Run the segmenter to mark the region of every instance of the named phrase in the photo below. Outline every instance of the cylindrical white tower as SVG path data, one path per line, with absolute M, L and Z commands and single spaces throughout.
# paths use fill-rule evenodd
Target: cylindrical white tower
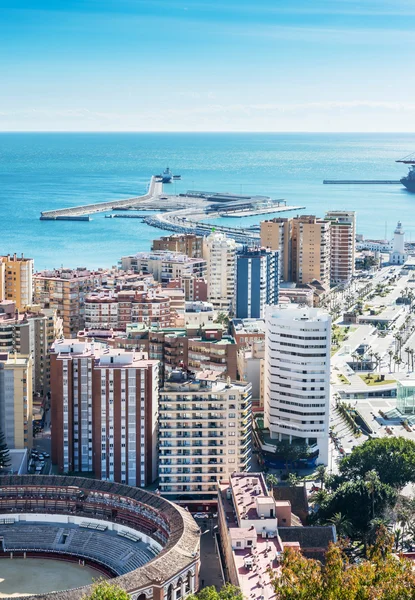
M 402 227 L 402 223 L 398 220 L 397 226 L 394 232 L 394 237 L 393 252 L 398 252 L 396 253 L 404 254 L 405 249 L 404 246 L 404 232 Z
M 331 318 L 329 314 L 319 309 L 294 305 L 267 306 L 266 316 L 265 387 L 264 412 L 265 424 L 269 429 L 272 438 L 293 443 L 298 437 L 311 447 L 318 446 L 319 452 L 318 462 L 328 464 L 330 393 Z

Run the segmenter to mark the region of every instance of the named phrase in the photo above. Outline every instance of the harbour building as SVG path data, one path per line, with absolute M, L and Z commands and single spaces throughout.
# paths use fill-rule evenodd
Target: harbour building
M 251 462 L 251 384 L 233 382 L 229 379 L 225 380 L 218 380 L 208 372 L 198 374 L 197 378 L 189 378 L 184 371 L 178 370 L 172 372 L 160 390 L 159 407 L 159 488 L 162 495 L 168 499 L 201 505 L 215 504 L 217 500 L 217 481 L 227 477 L 236 470 L 249 470 Z
M 352 280 L 355 273 L 355 249 L 356 227 L 356 215 L 355 211 L 328 211 L 325 216 L 325 220 L 330 221 L 330 279 L 332 284 L 341 283 L 346 283 Z
M 69 339 L 55 341 L 51 349 L 52 427 L 52 462 L 57 465 L 60 474 L 74 471 L 94 474 L 96 478 L 143 487 L 153 482 L 157 475 L 157 422 L 158 380 L 159 364 L 157 360 L 149 360 L 146 353 L 133 351 L 106 349 L 93 343 L 80 342 Z
M 19 257 L 15 254 L 11 255 L 0 256 L 0 300 L 14 301 L 19 311 L 23 311 L 33 303 L 33 271 L 34 263 L 33 259 L 27 258 L 23 256 Z
M 243 251 L 237 254 L 236 271 L 236 317 L 241 319 L 250 318 L 264 318 L 266 304 L 278 304 L 279 278 L 278 252 L 263 248 L 245 248 Z
M 330 395 L 331 317 L 327 312 L 313 308 L 282 304 L 278 306 L 268 306 L 266 312 L 266 336 L 264 373 L 265 377 L 264 390 L 264 417 L 265 425 L 269 430 L 270 438 L 277 443 L 285 442 L 302 445 L 307 453 L 318 453 L 317 463 L 328 464 Z

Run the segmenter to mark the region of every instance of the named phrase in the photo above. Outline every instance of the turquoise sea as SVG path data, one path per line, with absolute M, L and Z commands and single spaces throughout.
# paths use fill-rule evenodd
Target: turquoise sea
M 0 137 L 0 254 L 18 252 L 34 258 L 37 269 L 65 266 L 105 267 L 116 264 L 122 255 L 150 249 L 152 239 L 166 233 L 133 219 L 105 219 L 103 214 L 94 215 L 91 222 L 48 222 L 39 220 L 40 211 L 44 210 L 94 202 L 125 198 L 144 193 L 151 175 L 160 172 L 168 165 L 174 172 L 182 175 L 182 180 L 166 187 L 166 191 L 180 192 L 190 189 L 213 191 L 263 194 L 286 199 L 287 204 L 305 206 L 304 213 L 322 216 L 327 209 L 353 209 L 357 211 L 358 232 L 371 237 L 390 237 L 398 219 L 402 220 L 408 239 L 415 240 L 415 197 L 399 185 L 369 186 L 339 186 L 323 185 L 323 179 L 398 179 L 407 172 L 405 165 L 395 163 L 396 159 L 415 151 L 415 134 L 163 134 L 15 133 L 2 133 Z M 255 223 L 272 215 L 251 218 L 221 220 L 234 226 Z

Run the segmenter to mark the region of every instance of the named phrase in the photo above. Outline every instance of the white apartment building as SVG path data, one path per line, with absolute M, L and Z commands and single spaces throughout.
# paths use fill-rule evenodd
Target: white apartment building
M 330 279 L 331 283 L 349 282 L 355 274 L 355 254 L 356 222 L 356 215 L 355 211 L 330 211 L 326 213 L 325 219 L 330 222 Z
M 158 383 L 159 361 L 148 359 L 146 353 L 121 350 L 105 349 L 92 343 L 78 342 L 68 338 L 54 343 L 51 350 L 52 426 L 52 462 L 58 465 L 60 473 L 75 471 L 82 472 L 92 472 L 100 479 L 144 487 L 154 481 L 157 475 L 157 421 Z
M 183 371 L 174 371 L 159 392 L 159 487 L 162 495 L 170 500 L 203 503 L 216 502 L 217 479 L 228 478 L 234 471 L 249 470 L 251 458 L 251 384 L 217 380 L 210 374 L 200 375 L 199 379 L 188 379 Z
M 329 314 L 319 309 L 294 305 L 267 306 L 266 317 L 266 325 L 264 403 L 264 419 L 273 439 L 297 443 L 301 441 L 311 447 L 318 447 L 319 452 L 318 463 L 328 464 L 330 393 L 331 318 Z
M 234 308 L 236 288 L 235 282 L 236 274 L 236 241 L 230 238 L 227 238 L 225 234 L 217 232 L 213 232 L 204 239 L 203 254 L 207 264 L 207 273 L 206 271 L 208 301 L 212 303 L 215 309 L 219 311 L 228 312 Z
M 177 279 L 186 276 L 194 275 L 198 277 L 204 277 L 206 270 L 206 263 L 204 259 L 200 258 L 191 258 L 184 254 L 161 250 L 152 252 L 140 252 L 134 255 L 121 257 L 121 268 L 124 270 L 130 270 L 136 273 L 152 274 L 155 280 L 162 283 L 166 283 L 172 279 Z

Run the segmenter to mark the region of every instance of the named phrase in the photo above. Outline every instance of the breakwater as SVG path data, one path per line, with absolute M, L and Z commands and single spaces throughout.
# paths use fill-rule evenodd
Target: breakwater
M 40 218 L 42 220 L 63 220 L 62 217 L 78 217 L 96 213 L 105 212 L 124 207 L 135 206 L 142 203 L 147 202 L 159 197 L 162 192 L 162 183 L 153 176 L 150 181 L 148 192 L 144 195 L 127 199 L 110 201 L 92 204 L 88 204 L 67 208 L 58 209 L 47 211 L 42 211 Z

